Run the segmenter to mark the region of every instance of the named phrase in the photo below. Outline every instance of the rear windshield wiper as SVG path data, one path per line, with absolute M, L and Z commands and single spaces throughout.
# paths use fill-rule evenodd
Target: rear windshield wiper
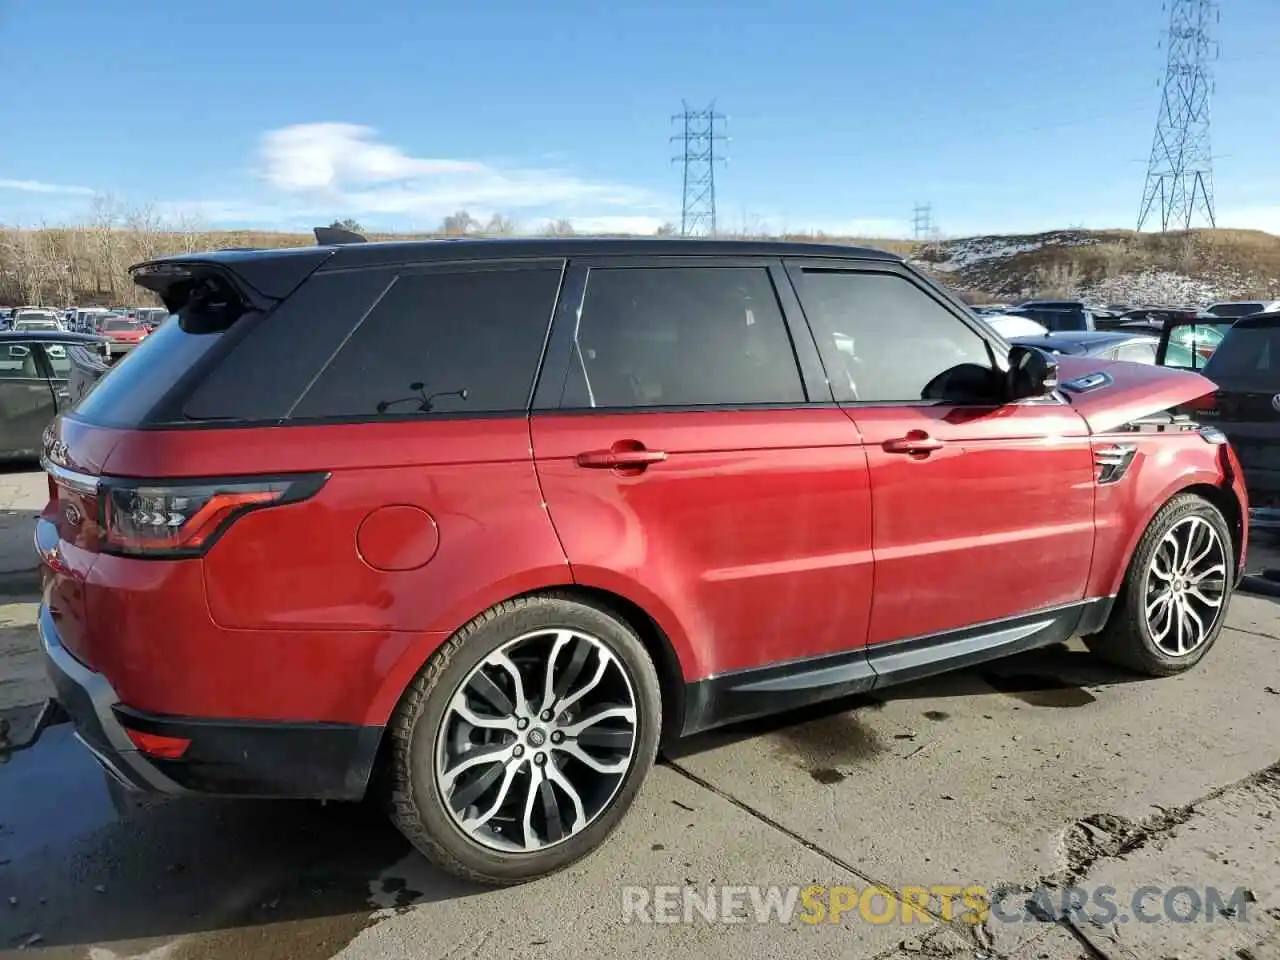
M 378 413 L 385 413 L 392 407 L 403 403 L 416 402 L 418 406 L 416 412 L 423 413 L 429 413 L 433 411 L 435 401 L 440 398 L 454 396 L 464 401 L 468 400 L 468 390 L 464 388 L 427 394 L 425 392 L 425 384 L 421 382 L 414 382 L 409 385 L 409 389 L 415 391 L 417 395 L 398 399 L 381 401 L 375 406 Z

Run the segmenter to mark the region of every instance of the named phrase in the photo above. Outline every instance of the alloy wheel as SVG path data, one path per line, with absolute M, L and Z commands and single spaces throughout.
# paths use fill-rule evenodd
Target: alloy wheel
M 1166 533 L 1153 553 L 1146 580 L 1145 617 L 1152 640 L 1162 653 L 1171 657 L 1186 657 L 1199 649 L 1207 642 L 1224 610 L 1228 573 L 1227 548 L 1217 529 L 1203 517 L 1191 515 L 1176 522 Z
M 500 852 L 539 852 L 575 836 L 596 820 L 611 803 L 632 764 L 637 742 L 637 707 L 632 681 L 624 664 L 602 641 L 577 629 L 538 630 L 508 641 L 474 667 L 454 692 L 440 727 L 435 750 L 435 775 L 438 789 L 455 824 L 475 843 Z

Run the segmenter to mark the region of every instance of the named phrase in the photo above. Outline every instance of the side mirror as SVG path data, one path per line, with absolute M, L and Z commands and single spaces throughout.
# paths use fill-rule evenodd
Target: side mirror
M 1050 354 L 1031 347 L 1014 345 L 1009 352 L 1009 370 L 1007 376 L 1007 395 L 1011 401 L 1047 396 L 1058 387 L 1058 364 Z
M 8 349 L 8 353 L 11 358 L 21 359 L 27 357 L 30 353 L 30 349 L 26 346 L 19 344 L 11 344 Z

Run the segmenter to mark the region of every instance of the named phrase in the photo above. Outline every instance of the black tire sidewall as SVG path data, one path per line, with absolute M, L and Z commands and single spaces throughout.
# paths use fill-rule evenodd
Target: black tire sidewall
M 556 871 L 590 853 L 610 835 L 631 805 L 655 758 L 661 725 L 662 703 L 657 673 L 645 648 L 633 631 L 607 611 L 579 601 L 554 598 L 531 598 L 514 609 L 500 613 L 471 634 L 437 679 L 413 725 L 407 760 L 410 782 L 422 826 L 443 850 L 471 873 L 500 882 L 533 879 Z M 466 835 L 455 822 L 439 789 L 434 772 L 437 735 L 452 697 L 474 667 L 495 650 L 522 634 L 559 628 L 582 630 L 606 645 L 627 670 L 637 702 L 637 740 L 630 767 L 606 810 L 581 833 L 547 850 L 531 853 L 507 853 L 484 848 Z

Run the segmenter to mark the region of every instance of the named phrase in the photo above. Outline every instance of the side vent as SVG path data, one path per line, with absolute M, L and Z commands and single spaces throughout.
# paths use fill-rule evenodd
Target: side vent
M 1123 478 L 1135 458 L 1137 451 L 1137 445 L 1132 443 L 1116 443 L 1107 446 L 1096 448 L 1094 452 L 1095 464 L 1098 469 L 1097 483 L 1102 484 L 1113 484 Z

